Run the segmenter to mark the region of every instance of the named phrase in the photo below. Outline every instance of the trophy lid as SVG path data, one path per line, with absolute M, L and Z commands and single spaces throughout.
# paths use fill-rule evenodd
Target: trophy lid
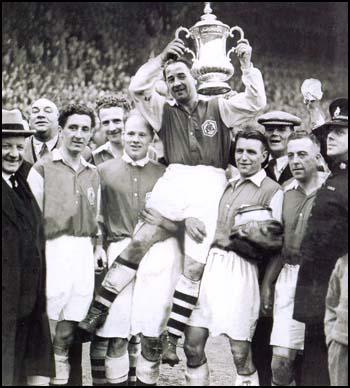
M 210 2 L 205 2 L 204 13 L 201 17 L 201 21 L 197 22 L 191 29 L 204 26 L 213 25 L 227 27 L 225 28 L 229 29 L 229 26 L 225 24 L 218 20 L 216 16 L 212 13 L 212 9 L 210 5 Z

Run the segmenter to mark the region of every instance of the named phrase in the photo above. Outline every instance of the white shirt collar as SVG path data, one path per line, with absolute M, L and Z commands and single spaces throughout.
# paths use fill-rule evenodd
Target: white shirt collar
M 60 149 L 54 149 L 52 152 L 52 160 L 55 161 L 64 160 L 62 153 Z M 85 167 L 96 168 L 95 166 L 89 163 L 81 156 L 80 155 L 80 160 L 81 164 Z
M 100 146 L 96 149 L 93 152 L 94 155 L 102 151 L 106 151 L 112 154 L 113 156 L 112 147 L 109 140 L 108 142 L 107 140 L 107 142 Z
M 47 145 L 49 151 L 53 151 L 52 150 L 57 143 L 59 135 L 59 133 L 57 133 L 55 137 L 46 142 L 46 146 Z M 37 153 L 39 153 L 41 149 L 44 142 L 42 142 L 37 139 L 33 136 L 33 144 Z
M 259 187 L 261 186 L 262 182 L 266 176 L 266 173 L 264 169 L 261 169 L 255 174 L 251 176 L 246 178 L 242 178 L 240 174 L 236 175 L 236 176 L 229 180 L 229 182 L 236 182 L 240 180 L 241 179 L 243 179 L 244 180 L 240 183 L 243 183 L 243 181 L 249 180 Z
M 12 184 L 10 180 L 10 177 L 14 174 L 9 174 L 3 171 L 2 172 L 2 177 L 9 186 L 11 188 L 12 188 Z
M 142 159 L 135 161 L 127 154 L 126 153 L 124 149 L 122 160 L 131 165 L 134 166 L 144 167 L 149 161 L 149 159 L 148 155 Z
M 275 159 L 276 161 L 276 167 L 277 171 L 281 173 L 286 167 L 288 164 L 288 155 L 285 155 L 278 158 L 273 158 L 270 154 L 269 160 Z

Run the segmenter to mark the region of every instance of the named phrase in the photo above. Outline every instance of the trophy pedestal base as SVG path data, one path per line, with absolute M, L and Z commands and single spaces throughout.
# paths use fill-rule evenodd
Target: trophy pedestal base
M 231 91 L 231 87 L 225 82 L 215 81 L 217 82 L 210 81 L 206 82 L 200 83 L 197 91 L 199 94 L 206 95 L 217 95 L 224 94 L 230 91 Z

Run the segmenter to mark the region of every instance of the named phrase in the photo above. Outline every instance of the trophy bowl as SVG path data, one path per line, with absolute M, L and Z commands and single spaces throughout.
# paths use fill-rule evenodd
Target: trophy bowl
M 206 3 L 205 9 L 200 21 L 188 30 L 187 28 L 179 27 L 176 32 L 175 36 L 179 39 L 179 35 L 182 31 L 186 32 L 186 38 L 190 38 L 194 40 L 196 53 L 187 48 L 186 51 L 192 55 L 193 59 L 192 74 L 198 81 L 198 93 L 205 95 L 214 95 L 223 94 L 232 90 L 227 82 L 234 73 L 234 69 L 230 59 L 230 54 L 235 51 L 236 47 L 231 48 L 226 54 L 226 42 L 228 37 L 234 37 L 234 32 L 239 32 L 240 36 L 238 43 L 245 41 L 243 30 L 237 26 L 231 28 L 217 19 L 210 7 L 210 3 Z

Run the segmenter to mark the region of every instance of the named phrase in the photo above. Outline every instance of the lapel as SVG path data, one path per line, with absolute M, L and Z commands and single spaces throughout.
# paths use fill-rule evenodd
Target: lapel
M 17 210 L 16 210 L 18 206 L 21 208 L 20 212 L 23 212 L 23 209 L 21 205 L 20 201 L 17 196 L 14 192 L 2 178 L 2 212 L 6 214 L 9 219 L 17 226 L 18 225 Z
M 293 177 L 290 169 L 289 164 L 288 164 L 284 170 L 283 170 L 281 175 L 278 181 L 279 184 L 281 185 L 288 180 Z

